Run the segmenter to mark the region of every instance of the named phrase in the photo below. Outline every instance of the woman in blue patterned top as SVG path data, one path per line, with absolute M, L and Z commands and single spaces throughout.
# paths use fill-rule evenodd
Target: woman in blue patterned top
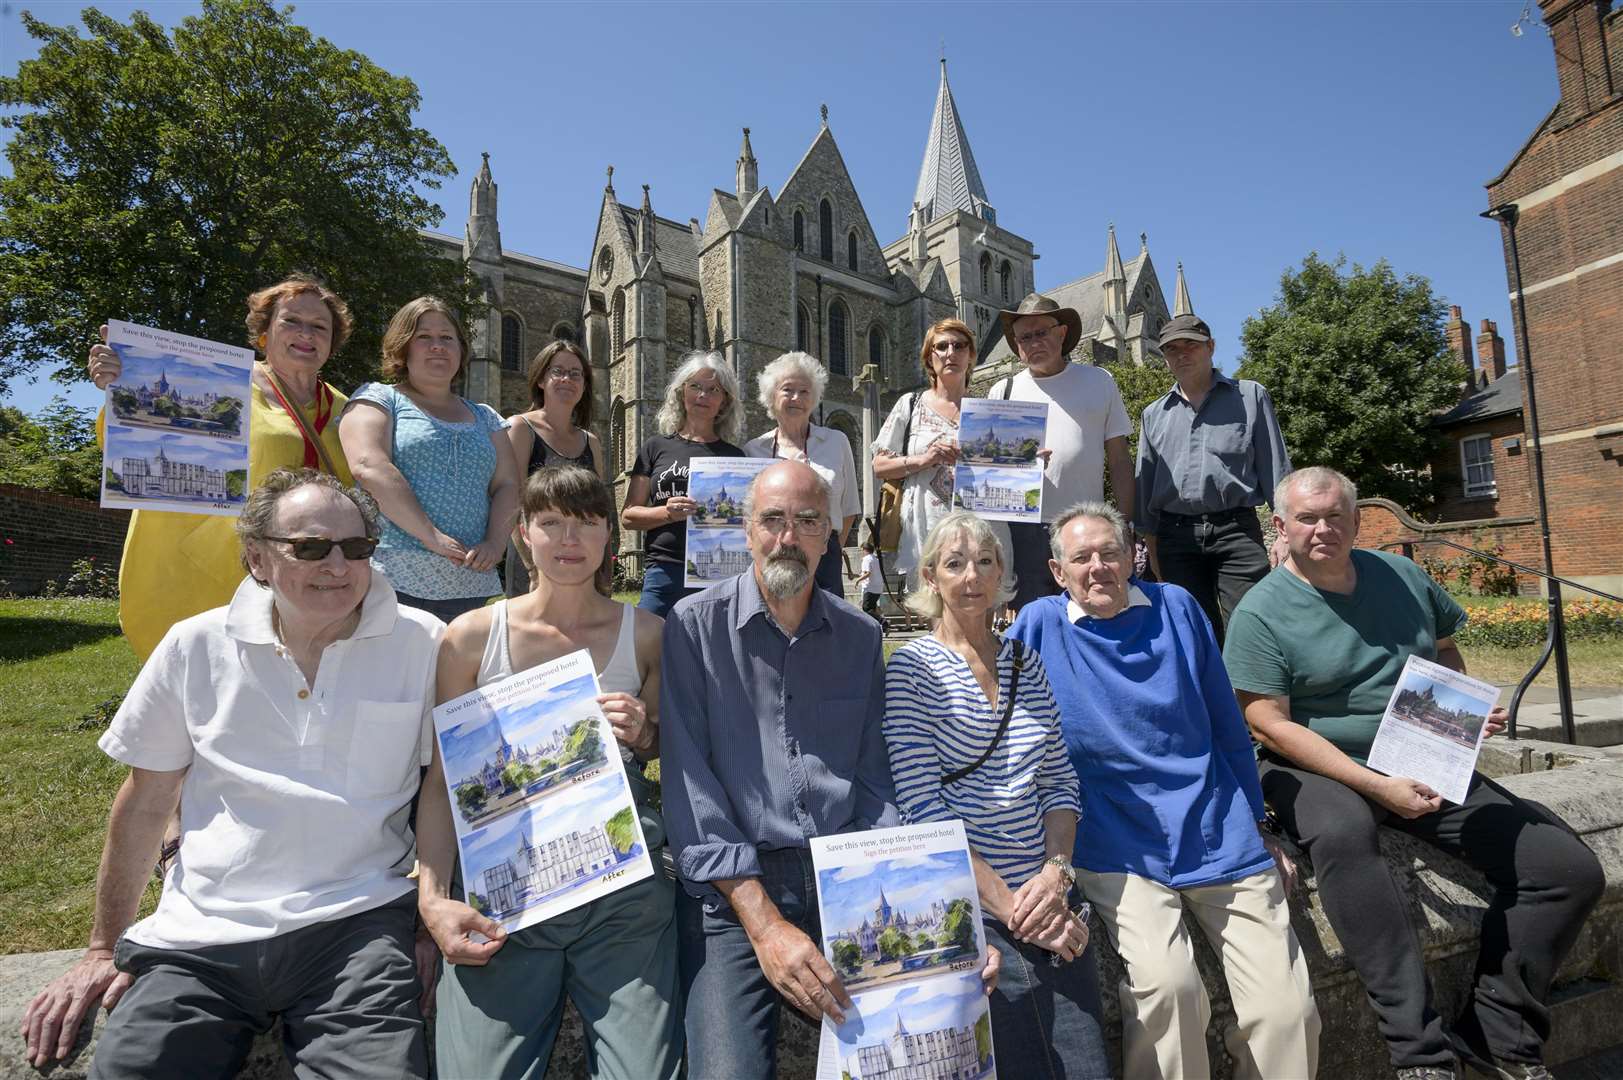
M 1039 658 L 991 631 L 989 613 L 1009 597 L 1003 582 L 1006 561 L 1001 545 L 984 520 L 963 510 L 946 516 L 929 531 L 919 558 L 919 589 L 909 596 L 909 607 L 932 621 L 932 634 L 901 646 L 887 664 L 884 730 L 900 810 L 908 823 L 962 819 L 970 843 L 988 942 L 1005 957 L 990 1003 L 1001 1068 L 1009 1076 L 1108 1077 L 1097 978 L 1084 915 L 1069 906 L 1074 878 L 1069 859 L 1080 812 L 1078 781 L 1061 739 L 1057 707 Z
M 395 588 L 401 603 L 430 612 L 448 622 L 465 611 L 481 606 L 502 588 L 495 570 L 516 516 L 518 484 L 516 468 L 501 418 L 494 410 L 451 393 L 452 384 L 466 367 L 467 339 L 451 308 L 438 298 L 423 296 L 408 303 L 395 314 L 383 338 L 382 373 L 395 384 L 367 383 L 352 394 L 338 431 L 356 481 L 376 499 L 384 515 L 382 538 L 374 560 Z

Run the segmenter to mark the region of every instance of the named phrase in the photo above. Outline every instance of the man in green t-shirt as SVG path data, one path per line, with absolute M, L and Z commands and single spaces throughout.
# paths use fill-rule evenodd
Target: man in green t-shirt
M 1306 851 L 1314 869 L 1325 913 L 1365 985 L 1398 1076 L 1407 1080 L 1455 1078 L 1457 1056 L 1496 1077 L 1549 1077 L 1540 1060 L 1550 1026 L 1547 998 L 1553 975 L 1604 885 L 1600 863 L 1564 823 L 1477 773 L 1462 805 L 1448 804 L 1429 786 L 1409 778 L 1379 774 L 1363 764 L 1407 656 L 1417 655 L 1463 673 L 1466 665 L 1452 637 L 1467 621 L 1461 608 L 1410 560 L 1353 546 L 1359 526 L 1355 487 L 1346 477 L 1326 467 L 1297 470 L 1280 483 L 1273 502 L 1274 523 L 1288 543 L 1289 557 L 1243 599 L 1230 620 L 1223 656 L 1252 733 L 1261 745 L 1262 792 L 1288 836 Z M 1403 898 L 1379 851 L 1377 828 L 1396 828 L 1467 862 L 1486 876 L 1494 893 L 1483 927 L 1474 993 L 1450 1031 L 1431 1005 L 1422 956 Z M 1504 727 L 1505 710 L 1496 708 L 1486 722 L 1490 736 Z

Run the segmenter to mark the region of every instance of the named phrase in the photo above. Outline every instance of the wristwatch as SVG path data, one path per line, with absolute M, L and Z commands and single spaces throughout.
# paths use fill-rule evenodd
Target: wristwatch
M 1074 886 L 1076 876 L 1069 857 L 1063 854 L 1058 854 L 1045 859 L 1045 865 L 1054 865 L 1060 868 L 1062 874 L 1067 882 L 1067 886 Z

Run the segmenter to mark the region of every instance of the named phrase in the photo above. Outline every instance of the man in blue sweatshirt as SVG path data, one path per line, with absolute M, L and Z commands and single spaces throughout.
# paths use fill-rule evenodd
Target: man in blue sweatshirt
M 1257 828 L 1265 813 L 1253 750 L 1209 622 L 1195 598 L 1178 586 L 1134 582 L 1127 524 L 1114 507 L 1090 501 L 1071 508 L 1054 521 L 1050 569 L 1065 592 L 1024 607 L 1009 633 L 1040 653 L 1057 701 L 1070 757 L 1081 780 L 1083 811 L 1073 859 L 1078 884 L 1098 912 L 1125 966 L 1121 1000 L 1124 1076 L 1168 1078 L 1211 1075 L 1205 1040 L 1211 1010 L 1182 918 L 1187 909 L 1223 959 L 1237 1018 L 1225 1038 L 1238 1078 L 1312 1077 L 1316 1069 L 1319 1026 L 1306 964 L 1288 920 L 1285 877 L 1295 875 L 1288 858 Z

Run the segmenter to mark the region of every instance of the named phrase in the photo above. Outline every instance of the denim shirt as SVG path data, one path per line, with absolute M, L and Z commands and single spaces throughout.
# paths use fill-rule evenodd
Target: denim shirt
M 806 615 L 791 638 L 772 620 L 752 570 L 679 601 L 664 627 L 660 706 L 663 806 L 678 871 L 693 896 L 715 896 L 712 880 L 761 876 L 759 850 L 807 847 L 811 837 L 901 824 L 881 726 L 884 701 L 884 675 L 879 626 L 856 608 L 815 588 Z

